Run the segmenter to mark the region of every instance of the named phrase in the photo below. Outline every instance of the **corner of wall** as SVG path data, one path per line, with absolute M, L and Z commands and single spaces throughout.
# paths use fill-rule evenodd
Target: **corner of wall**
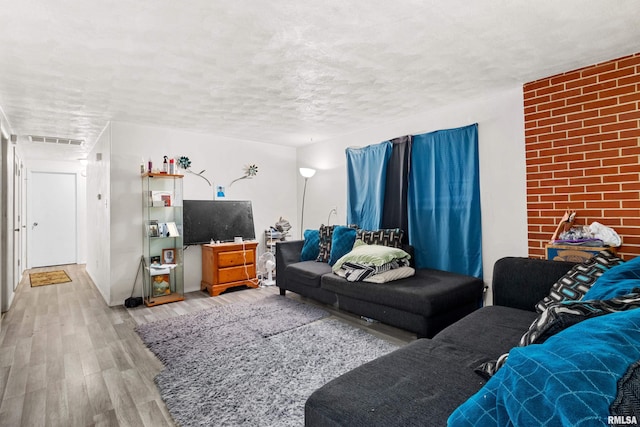
M 107 123 L 90 152 L 88 157 L 86 190 L 87 194 L 87 217 L 92 219 L 87 224 L 87 259 L 86 270 L 106 302 L 111 305 L 111 283 L 110 279 L 111 261 L 110 206 L 110 178 L 111 174 L 110 165 L 111 141 L 111 123 Z

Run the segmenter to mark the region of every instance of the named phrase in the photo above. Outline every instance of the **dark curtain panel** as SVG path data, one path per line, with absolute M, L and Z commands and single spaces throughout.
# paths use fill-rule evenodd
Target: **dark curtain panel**
M 407 197 L 408 179 L 409 175 L 412 137 L 410 135 L 397 138 L 390 141 L 392 144 L 392 153 L 387 168 L 385 193 L 382 223 L 382 228 L 399 228 L 405 231 L 403 239 L 408 243 L 408 228 Z

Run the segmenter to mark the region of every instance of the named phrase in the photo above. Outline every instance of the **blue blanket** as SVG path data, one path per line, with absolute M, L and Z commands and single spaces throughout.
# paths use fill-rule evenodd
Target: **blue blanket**
M 611 406 L 619 395 L 619 381 L 640 358 L 640 308 L 586 320 L 559 333 L 543 343 L 512 349 L 506 363 L 487 383 L 482 389 L 452 413 L 448 421 L 448 426 L 578 426 L 607 425 Z M 629 413 L 620 415 L 635 415 Z

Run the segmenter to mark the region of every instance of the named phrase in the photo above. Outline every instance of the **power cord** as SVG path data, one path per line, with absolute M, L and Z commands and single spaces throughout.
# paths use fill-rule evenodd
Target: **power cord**
M 243 261 L 244 261 L 243 265 L 245 273 L 245 280 L 248 282 L 255 284 L 257 286 L 259 286 L 259 280 L 256 273 L 256 277 L 252 278 L 251 279 L 248 267 L 248 261 L 246 255 L 246 243 L 244 239 L 242 241 L 242 245 Z M 254 267 L 257 261 L 255 258 L 255 254 L 254 256 Z

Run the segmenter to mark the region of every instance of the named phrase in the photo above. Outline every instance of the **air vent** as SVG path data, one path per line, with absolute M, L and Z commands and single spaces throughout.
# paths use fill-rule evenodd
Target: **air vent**
M 32 135 L 29 137 L 32 143 L 41 143 L 62 145 L 71 146 L 81 146 L 85 143 L 83 140 L 64 138 L 52 137 L 46 136 L 38 136 Z

